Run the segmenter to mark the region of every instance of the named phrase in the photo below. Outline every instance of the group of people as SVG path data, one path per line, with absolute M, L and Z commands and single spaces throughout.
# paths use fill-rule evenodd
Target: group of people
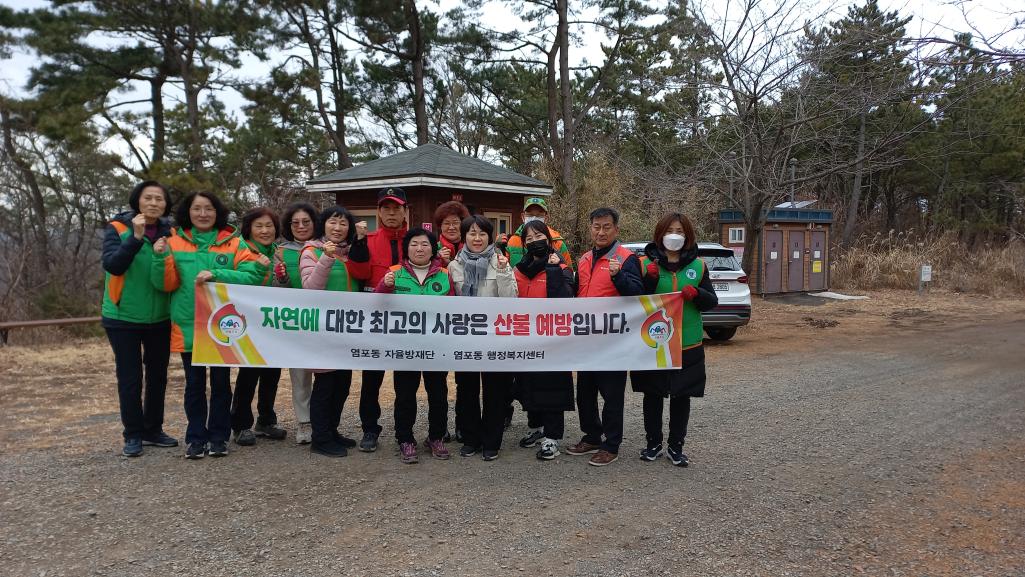
M 497 234 L 490 220 L 453 200 L 436 207 L 433 230 L 408 226 L 407 194 L 395 186 L 377 194 L 377 228 L 373 232 L 341 205 L 318 211 L 308 203 L 291 204 L 280 216 L 266 206 L 244 213 L 238 230 L 228 223 L 229 211 L 215 194 L 197 191 L 181 199 L 171 223 L 172 196 L 158 181 L 143 181 L 129 195 L 130 210 L 114 217 L 105 230 L 102 262 L 106 273 L 101 319 L 114 353 L 126 457 L 140 456 L 144 446 L 175 447 L 180 443 L 163 430 L 164 402 L 170 353 L 179 352 L 184 370 L 185 456 L 189 459 L 226 456 L 231 438 L 240 446 L 255 445 L 257 438 L 286 439 L 274 409 L 281 368 L 239 368 L 233 392 L 229 368 L 192 365 L 195 290 L 199 284 L 214 282 L 288 287 L 296 289 L 471 297 L 532 298 L 586 298 L 680 292 L 684 300 L 682 369 L 631 372 L 632 389 L 642 393 L 646 444 L 639 458 L 654 462 L 664 454 L 676 466 L 688 466 L 683 450 L 692 397 L 704 396 L 705 379 L 701 313 L 718 302 L 698 250 L 693 226 L 686 216 L 671 212 L 658 220 L 651 240 L 640 257 L 618 243 L 619 215 L 613 208 L 599 208 L 590 214 L 591 249 L 574 261 L 562 236 L 546 224 L 548 208 L 544 197 L 526 198 L 522 226 L 511 235 Z M 421 452 L 414 433 L 418 391 L 422 382 L 428 400 L 428 427 L 422 450 L 437 460 L 451 458 L 446 444 L 454 437 L 464 458 L 480 453 L 485 461 L 497 460 L 516 397 L 526 411 L 529 430 L 518 443 L 523 448 L 537 447 L 536 458 L 549 461 L 559 455 L 567 411 L 578 410 L 582 439 L 563 449 L 571 455 L 589 455 L 591 465 L 604 466 L 617 460 L 622 439 L 627 371 L 577 371 L 575 389 L 573 372 L 456 372 L 455 435 L 448 428 L 448 374 L 434 371 L 394 371 L 394 431 L 402 463 L 417 463 Z M 385 371 L 362 370 L 358 412 L 363 437 L 358 441 L 340 434 L 339 427 L 352 380 L 352 370 L 317 370 L 297 362 L 289 371 L 296 424 L 294 439 L 322 456 L 341 457 L 354 447 L 366 453 L 377 450 L 382 429 L 379 397 Z M 665 398 L 669 399 L 668 438 L 663 437 Z

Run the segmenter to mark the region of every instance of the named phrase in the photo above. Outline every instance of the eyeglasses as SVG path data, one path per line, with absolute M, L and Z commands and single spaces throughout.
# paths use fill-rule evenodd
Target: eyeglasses
M 309 219 L 305 219 L 303 220 L 292 220 L 290 224 L 293 226 L 310 226 L 313 222 Z

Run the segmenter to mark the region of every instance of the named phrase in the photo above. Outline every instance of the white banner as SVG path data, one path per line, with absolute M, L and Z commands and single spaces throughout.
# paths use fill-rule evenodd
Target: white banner
M 463 371 L 643 370 L 680 368 L 682 298 L 679 293 L 633 297 L 573 299 L 530 299 L 402 295 L 308 290 L 208 283 L 197 287 L 193 364 L 213 366 L 247 366 L 292 368 Z

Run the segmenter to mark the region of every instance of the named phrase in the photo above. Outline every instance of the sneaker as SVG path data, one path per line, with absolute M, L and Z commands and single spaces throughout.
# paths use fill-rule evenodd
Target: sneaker
M 211 441 L 209 444 L 209 455 L 212 457 L 222 457 L 228 455 L 228 447 L 227 442 L 223 441 Z
M 686 454 L 682 453 L 682 445 L 676 446 L 670 445 L 666 452 L 667 457 L 673 465 L 683 467 L 689 467 L 689 460 Z
M 343 457 L 347 456 L 347 449 L 339 443 L 333 440 L 326 443 L 312 443 L 310 447 L 311 452 L 330 457 Z
M 541 448 L 536 453 L 536 458 L 540 460 L 551 460 L 561 454 L 558 448 L 558 444 L 557 440 L 545 438 L 540 443 Z
M 282 440 L 286 438 L 287 433 L 284 429 L 279 427 L 275 424 L 266 425 L 257 423 L 254 429 L 256 435 L 262 436 L 274 440 Z
M 571 455 L 579 455 L 590 454 L 598 452 L 600 448 L 600 445 L 588 443 L 582 439 L 580 442 L 574 445 L 567 447 L 566 452 Z
M 295 435 L 296 443 L 302 445 L 312 443 L 312 430 L 309 422 L 301 422 L 296 425 Z
M 252 429 L 245 429 L 235 433 L 235 442 L 240 446 L 254 446 L 256 443 L 256 437 Z
M 450 458 L 450 454 L 448 450 L 445 446 L 443 440 L 432 440 L 428 439 L 424 441 L 425 447 L 430 450 L 431 454 L 435 459 L 446 460 Z
M 657 460 L 663 454 L 663 445 L 659 443 L 655 445 L 650 445 L 646 448 L 641 450 L 640 455 L 640 459 L 649 462 Z
M 595 466 L 604 466 L 610 464 L 618 459 L 618 453 L 614 453 L 604 450 L 598 450 L 589 461 L 589 464 Z
M 519 444 L 520 448 L 530 448 L 538 445 L 538 444 L 544 437 L 543 429 L 533 429 L 520 439 Z
M 459 453 L 463 457 L 468 457 L 472 456 L 477 453 L 481 449 L 472 445 L 464 444 L 460 449 Z
M 453 438 L 451 434 L 447 429 L 446 431 L 442 438 L 442 442 L 447 444 L 451 442 Z
M 168 435 L 163 431 L 159 431 L 158 433 L 143 437 L 142 441 L 142 445 L 147 446 L 155 446 L 165 448 L 176 447 L 180 444 L 178 440 Z
M 140 457 L 143 453 L 143 441 L 138 438 L 132 438 L 125 440 L 122 452 L 123 456 L 130 457 Z
M 356 440 L 352 438 L 344 436 L 336 431 L 335 434 L 335 440 L 344 447 L 349 448 L 356 448 L 358 444 Z
M 378 440 L 379 434 L 374 432 L 365 432 L 359 444 L 359 451 L 368 453 L 377 451 L 378 446 Z
M 201 459 L 206 456 L 207 448 L 206 443 L 191 443 L 187 445 L 186 452 L 186 459 L 195 460 Z
M 415 464 L 419 461 L 415 443 L 400 443 L 400 456 L 402 463 L 409 464 Z
M 484 449 L 482 452 L 482 459 L 485 461 L 493 461 L 497 459 L 499 455 L 499 450 L 492 450 Z

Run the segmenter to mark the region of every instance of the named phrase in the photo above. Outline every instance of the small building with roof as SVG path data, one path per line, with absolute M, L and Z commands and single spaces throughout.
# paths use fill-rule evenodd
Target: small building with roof
M 495 226 L 495 233 L 512 233 L 521 223 L 521 214 L 525 198 L 532 196 L 548 196 L 552 194 L 552 185 L 476 158 L 466 156 L 441 145 L 430 143 L 357 166 L 323 175 L 306 182 L 308 191 L 334 195 L 335 202 L 348 208 L 358 219 L 366 220 L 371 231 L 376 228 L 377 192 L 386 187 L 400 187 L 406 192 L 411 227 L 426 225 L 430 230 L 435 209 L 442 203 L 452 200 L 460 201 L 473 212 L 487 216 Z

